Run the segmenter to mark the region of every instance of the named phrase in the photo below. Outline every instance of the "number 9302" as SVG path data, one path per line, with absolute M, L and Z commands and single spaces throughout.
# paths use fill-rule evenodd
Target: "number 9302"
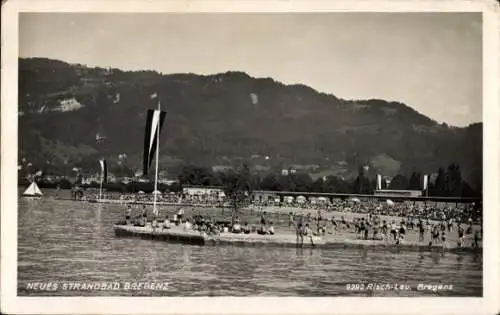
M 360 291 L 365 289 L 365 285 L 363 284 L 358 283 L 354 284 L 346 284 L 346 290 L 353 291 Z

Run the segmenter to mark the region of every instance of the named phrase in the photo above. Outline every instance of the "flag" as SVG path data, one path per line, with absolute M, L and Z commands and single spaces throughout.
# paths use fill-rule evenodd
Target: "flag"
M 107 165 L 106 160 L 102 159 L 103 160 L 99 160 L 100 165 L 101 169 L 101 179 L 105 184 L 107 181 Z
M 116 93 L 115 98 L 114 96 L 113 103 L 117 104 L 116 103 L 120 102 L 120 93 Z
M 104 136 L 100 135 L 99 131 L 96 135 L 96 141 L 99 142 L 104 140 L 107 138 Z
M 428 175 L 426 175 L 428 174 L 424 175 L 423 182 L 423 189 L 424 191 L 427 190 L 428 184 Z
M 154 99 L 158 97 L 157 93 L 154 93 L 150 95 L 150 99 Z
M 42 171 L 40 170 L 36 172 L 34 176 L 38 176 L 38 177 L 42 175 Z
M 150 166 L 156 151 L 157 142 L 159 137 L 158 130 L 159 128 L 160 134 L 166 114 L 166 112 L 158 110 L 153 110 L 151 109 L 147 111 L 147 119 L 146 126 L 144 143 L 143 166 L 143 175 L 147 175 Z
M 378 174 L 377 177 L 377 190 L 381 190 L 382 188 L 382 179 L 380 174 Z
M 388 176 L 385 180 L 386 182 L 386 186 L 389 190 L 390 186 L 391 180 Z

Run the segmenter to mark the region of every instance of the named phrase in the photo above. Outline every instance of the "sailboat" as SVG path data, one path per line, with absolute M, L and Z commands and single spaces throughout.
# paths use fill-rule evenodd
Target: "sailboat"
M 40 198 L 44 195 L 43 194 L 34 180 L 32 182 L 28 188 L 26 189 L 22 195 L 22 197 L 27 198 Z

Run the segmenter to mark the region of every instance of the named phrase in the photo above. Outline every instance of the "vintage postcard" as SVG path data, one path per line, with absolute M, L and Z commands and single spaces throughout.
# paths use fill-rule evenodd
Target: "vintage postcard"
M 239 314 L 412 313 L 492 314 L 499 311 L 499 169 L 498 42 L 499 9 L 495 1 L 348 1 L 180 1 L 9 1 L 2 4 L 2 150 L 1 162 L 2 215 L 2 313 L 72 314 L 181 313 Z

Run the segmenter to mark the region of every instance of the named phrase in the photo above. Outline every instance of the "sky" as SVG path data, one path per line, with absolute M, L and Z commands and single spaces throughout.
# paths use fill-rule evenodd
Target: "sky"
M 178 73 L 214 74 L 229 71 L 243 71 L 254 77 L 269 77 L 286 84 L 305 84 L 318 91 L 331 94 L 344 99 L 382 99 L 402 102 L 434 120 L 456 126 L 465 126 L 471 123 L 482 121 L 482 21 L 480 13 L 328 13 L 320 13 L 134 13 L 21 13 L 19 21 L 19 57 L 43 57 L 92 66 L 119 68 L 125 70 L 156 70 L 165 74 Z

